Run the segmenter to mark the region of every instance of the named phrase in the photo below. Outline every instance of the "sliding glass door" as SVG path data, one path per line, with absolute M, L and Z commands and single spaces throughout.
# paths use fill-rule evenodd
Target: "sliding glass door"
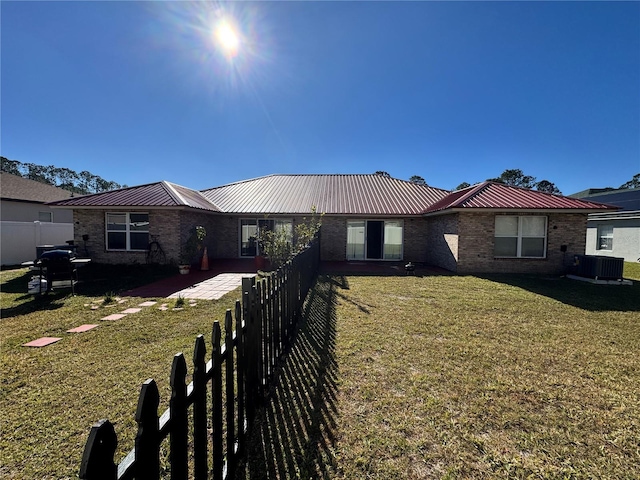
M 358 221 L 347 221 L 347 260 L 374 260 L 378 259 L 391 260 L 402 260 L 403 234 L 403 222 L 400 220 L 356 220 Z

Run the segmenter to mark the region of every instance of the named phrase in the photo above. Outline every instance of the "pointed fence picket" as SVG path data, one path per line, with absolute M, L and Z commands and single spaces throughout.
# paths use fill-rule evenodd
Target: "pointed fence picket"
M 319 263 L 319 239 L 315 238 L 309 247 L 268 277 L 262 279 L 244 278 L 242 284 L 242 301 L 237 301 L 234 312 L 227 310 L 223 340 L 219 321 L 214 322 L 211 337 L 211 357 L 208 363 L 204 335 L 199 335 L 195 341 L 192 382 L 186 385 L 187 364 L 182 352 L 174 356 L 170 377 L 171 395 L 168 410 L 158 417 L 159 393 L 155 380 L 149 379 L 142 385 L 135 417 L 138 428 L 133 450 L 117 465 L 114 460 L 118 440 L 113 426 L 106 418 L 92 425 L 81 462 L 79 477 L 84 480 L 160 479 L 161 473 L 161 446 L 168 437 L 170 478 L 178 480 L 192 477 L 197 480 L 211 478 L 221 480 L 234 478 L 238 464 L 245 452 L 248 433 L 252 430 L 258 408 L 274 379 L 274 373 L 279 361 L 290 346 L 303 304 L 316 276 Z

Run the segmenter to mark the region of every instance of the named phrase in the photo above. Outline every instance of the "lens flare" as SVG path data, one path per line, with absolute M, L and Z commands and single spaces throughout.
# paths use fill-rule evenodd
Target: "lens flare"
M 215 29 L 215 36 L 219 45 L 225 54 L 234 58 L 238 53 L 240 42 L 238 34 L 231 24 L 226 20 L 220 21 Z

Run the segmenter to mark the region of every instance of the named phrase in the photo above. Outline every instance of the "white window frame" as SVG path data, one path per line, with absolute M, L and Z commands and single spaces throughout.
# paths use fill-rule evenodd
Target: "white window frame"
M 108 251 L 147 251 L 147 245 L 143 248 L 139 248 L 137 249 L 131 248 L 131 233 L 145 233 L 149 235 L 148 225 L 149 225 L 149 212 L 106 212 L 105 217 L 105 249 Z M 109 233 L 125 233 L 125 239 L 126 245 L 124 249 L 109 248 Z M 131 214 L 136 215 L 147 215 L 147 230 L 131 230 Z M 125 230 L 109 230 L 109 215 L 125 215 Z
M 547 259 L 548 227 L 548 220 L 547 216 L 535 215 L 496 215 L 494 223 L 494 238 L 517 238 L 517 250 L 515 256 L 501 256 L 495 254 L 495 245 L 494 248 L 494 258 L 513 258 L 536 259 Z M 526 238 L 542 238 L 544 239 L 542 256 L 522 256 L 522 241 Z M 544 237 L 537 235 L 523 235 L 523 220 L 530 217 L 544 218 Z M 503 219 L 506 218 L 518 218 L 518 226 L 517 235 L 501 235 L 497 233 L 496 223 L 498 222 L 498 219 Z
M 347 232 L 346 257 L 347 261 L 401 261 L 404 257 L 404 243 L 405 239 L 404 230 L 404 219 L 355 219 L 353 220 L 347 220 L 346 225 Z M 369 253 L 367 248 L 368 232 L 368 222 L 383 222 L 381 245 L 382 251 L 382 258 L 368 258 Z M 386 243 L 387 239 L 386 237 L 387 229 L 392 224 L 396 224 L 400 231 L 400 248 L 399 253 L 394 255 L 390 254 L 388 247 L 395 244 Z M 351 232 L 351 239 L 355 239 L 355 236 L 362 237 L 362 243 L 349 242 L 350 236 Z M 363 231 L 356 231 L 361 228 Z
M 613 243 L 614 229 L 613 225 L 603 224 L 599 224 L 597 227 L 596 250 L 605 251 L 613 251 Z M 603 248 L 602 239 L 609 239 L 609 248 L 605 245 Z M 606 228 L 607 232 L 603 232 Z

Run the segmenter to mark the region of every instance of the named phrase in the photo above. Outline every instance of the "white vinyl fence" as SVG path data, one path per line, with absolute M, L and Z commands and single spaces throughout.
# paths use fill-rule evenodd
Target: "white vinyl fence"
M 74 238 L 73 223 L 24 222 L 2 221 L 0 224 L 0 257 L 2 265 L 15 265 L 27 261 L 35 260 L 36 256 L 36 246 L 43 245 L 65 245 L 67 241 Z

